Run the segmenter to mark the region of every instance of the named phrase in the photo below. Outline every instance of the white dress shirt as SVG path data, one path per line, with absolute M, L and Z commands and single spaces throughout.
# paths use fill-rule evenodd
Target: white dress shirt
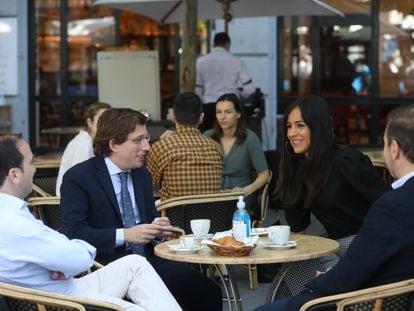
M 214 102 L 222 95 L 226 93 L 234 93 L 242 97 L 247 97 L 255 92 L 255 87 L 242 61 L 221 47 L 214 47 L 210 53 L 197 59 L 196 66 L 196 93 L 201 99 L 203 103 L 210 103 Z
M 60 188 L 62 180 L 64 173 L 68 170 L 73 166 L 90 158 L 94 156 L 93 149 L 93 140 L 89 133 L 83 130 L 81 130 L 68 144 L 65 149 L 61 159 L 57 180 L 56 185 L 56 195 L 60 197 Z
M 26 287 L 65 294 L 70 294 L 74 289 L 74 280 L 70 277 L 88 269 L 92 265 L 96 252 L 94 247 L 82 240 L 70 240 L 64 235 L 48 227 L 38 220 L 31 214 L 24 201 L 16 197 L 0 192 L 0 281 Z M 51 274 L 55 270 L 63 273 L 70 278 L 64 280 L 51 280 Z
M 122 206 L 121 201 L 121 183 L 119 174 L 123 171 L 106 156 L 104 159 L 113 185 L 117 200 L 121 216 L 123 216 L 123 211 L 121 207 Z M 135 215 L 138 215 L 139 212 L 137 207 L 134 193 L 134 189 L 132 179 L 130 173 L 127 182 L 128 190 L 132 199 L 133 210 Z M 118 228 L 116 231 L 116 235 L 115 246 L 117 247 L 121 246 L 125 243 L 124 238 L 124 228 Z
M 404 185 L 407 180 L 414 176 L 414 172 L 410 172 L 397 180 L 396 181 L 391 184 L 393 185 L 391 185 L 393 189 L 396 189 Z

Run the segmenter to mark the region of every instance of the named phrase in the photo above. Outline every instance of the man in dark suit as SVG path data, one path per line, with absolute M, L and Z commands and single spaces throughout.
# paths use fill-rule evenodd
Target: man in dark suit
M 386 192 L 373 204 L 368 213 L 361 228 L 346 254 L 334 268 L 312 280 L 307 286 L 307 290 L 291 298 L 278 300 L 273 303 L 257 308 L 256 311 L 279 310 L 299 310 L 302 305 L 310 300 L 321 297 L 404 280 L 414 278 L 414 212 L 414 105 L 407 105 L 390 112 L 384 138 L 384 147 L 383 151 L 385 162 L 392 175 L 397 179 L 392 185 L 393 190 Z
M 153 245 L 170 235 L 172 228 L 167 217 L 158 218 L 154 204 L 151 177 L 144 165 L 146 155 L 150 148 L 145 116 L 139 112 L 131 109 L 110 109 L 102 114 L 99 120 L 94 143 L 94 152 L 96 156 L 75 166 L 64 175 L 61 190 L 62 232 L 71 238 L 78 238 L 89 242 L 97 248 L 97 261 L 107 263 L 128 254 L 135 253 L 145 256 L 163 280 L 180 305 L 185 310 L 222 310 L 221 289 L 212 281 L 186 264 L 165 260 L 153 255 Z

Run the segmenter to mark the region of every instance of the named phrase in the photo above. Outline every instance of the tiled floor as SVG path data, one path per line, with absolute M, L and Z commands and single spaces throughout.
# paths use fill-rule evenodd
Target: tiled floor
M 238 286 L 243 306 L 243 311 L 252 311 L 257 307 L 263 305 L 265 300 L 266 295 L 269 284 L 267 283 L 259 283 L 257 290 L 249 290 L 249 281 L 248 274 L 247 270 L 236 266 L 234 267 Z M 271 225 L 281 216 L 272 210 L 269 211 L 265 221 L 263 225 L 265 227 Z M 223 305 L 223 310 L 225 311 L 230 310 L 225 302 Z

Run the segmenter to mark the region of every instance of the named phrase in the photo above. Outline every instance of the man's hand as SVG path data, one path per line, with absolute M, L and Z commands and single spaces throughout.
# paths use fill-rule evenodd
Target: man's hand
M 172 228 L 168 220 L 168 225 L 164 225 L 165 221 L 165 220 L 159 222 L 163 224 L 151 223 L 153 224 L 141 224 L 130 228 L 124 229 L 124 238 L 125 242 L 129 243 L 138 244 L 146 244 L 158 237 L 166 236 L 171 235 Z
M 65 276 L 64 273 L 63 273 L 59 271 L 52 271 L 50 276 L 52 280 L 65 280 L 69 278 Z
M 157 237 L 165 237 L 170 236 L 172 235 L 173 225 L 172 227 L 168 217 L 158 217 L 154 219 L 153 224 L 156 224 L 161 226 L 161 235 Z

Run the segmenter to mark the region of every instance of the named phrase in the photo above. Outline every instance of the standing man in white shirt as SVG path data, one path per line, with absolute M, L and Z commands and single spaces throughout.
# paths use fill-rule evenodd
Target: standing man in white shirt
M 158 275 L 145 258 L 137 255 L 127 256 L 104 267 L 84 277 L 76 279 L 72 277 L 91 267 L 97 250 L 85 241 L 74 239 L 70 240 L 65 236 L 46 226 L 31 214 L 24 199 L 32 190 L 33 176 L 36 170 L 33 164 L 33 155 L 28 144 L 21 138 L 11 135 L 0 136 L 0 209 L 1 213 L 0 224 L 0 282 L 8 283 L 25 287 L 108 302 L 121 306 L 130 311 L 155 310 L 182 310 L 179 306 Z M 133 303 L 123 300 L 124 296 L 130 299 Z
M 202 131 L 212 128 L 215 118 L 215 101 L 222 95 L 228 93 L 233 93 L 237 94 L 241 97 L 245 98 L 251 95 L 255 92 L 255 87 L 242 61 L 230 53 L 229 53 L 231 42 L 230 38 L 227 33 L 222 32 L 216 34 L 214 38 L 213 47 L 212 51 L 208 54 L 199 58 L 196 63 L 196 93 L 202 99 L 204 110 L 204 122 L 202 125 Z

